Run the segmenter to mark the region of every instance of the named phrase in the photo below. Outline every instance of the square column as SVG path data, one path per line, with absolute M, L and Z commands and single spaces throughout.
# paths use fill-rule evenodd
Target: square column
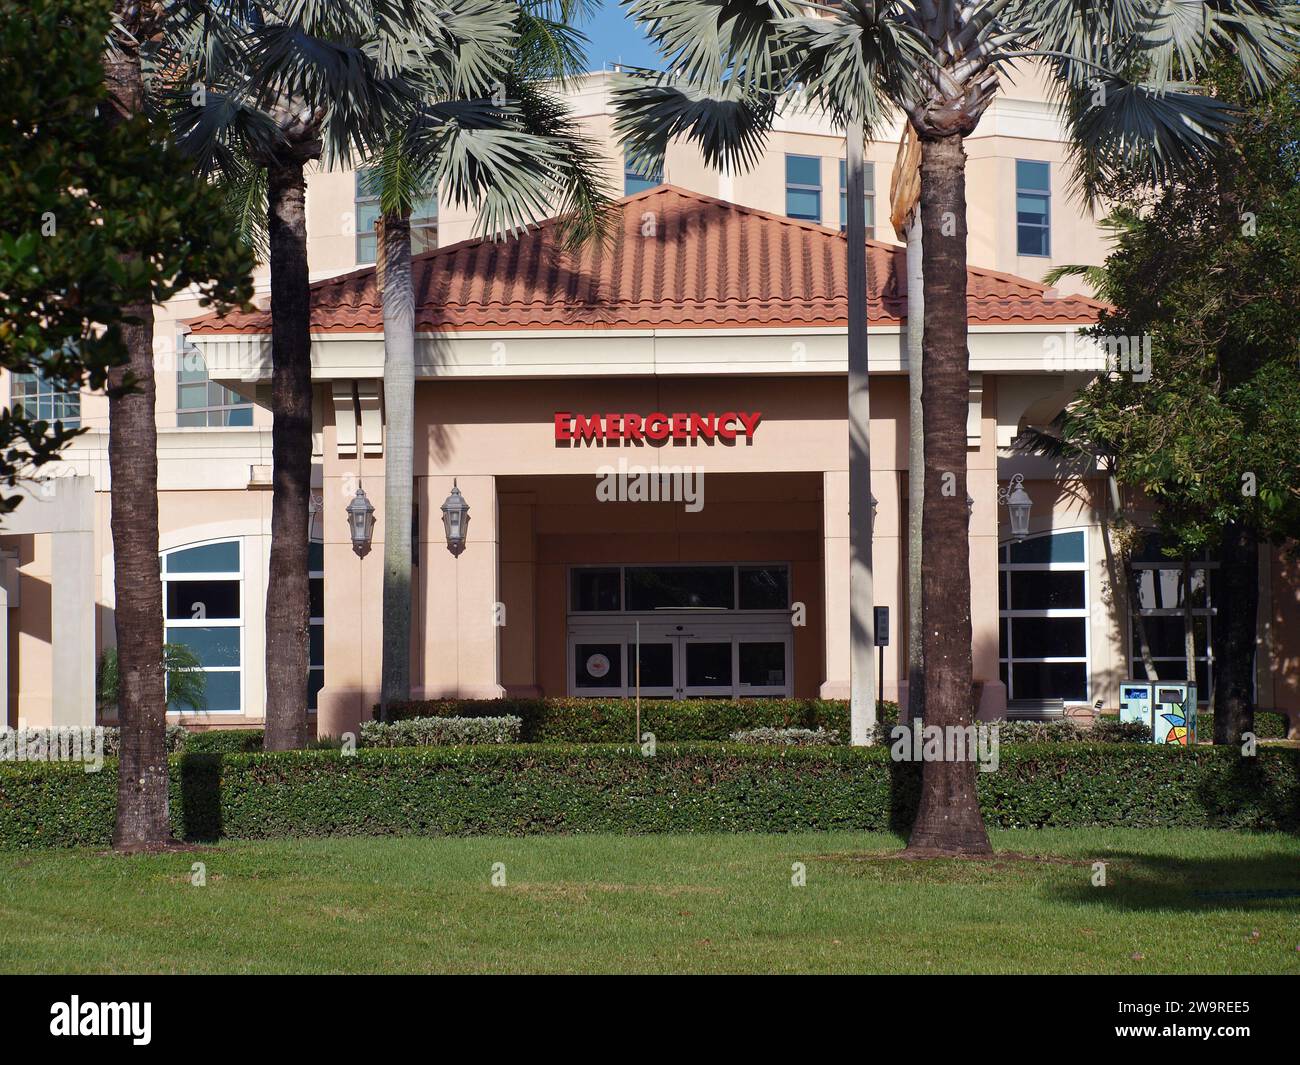
M 823 525 L 822 552 L 824 603 L 823 619 L 825 665 L 819 696 L 826 699 L 848 699 L 850 691 L 850 608 L 849 583 L 850 555 L 849 522 L 849 478 L 847 470 L 823 472 Z
M 503 627 L 512 621 L 499 590 L 500 546 L 496 477 L 488 475 L 458 477 L 439 475 L 419 479 L 419 493 L 427 540 L 421 544 L 420 597 L 414 612 L 420 614 L 424 641 L 420 674 L 424 686 L 412 694 L 417 698 L 499 698 L 504 695 L 500 664 L 500 641 Z M 447 548 L 440 509 L 456 482 L 470 509 L 465 550 L 455 558 Z M 512 619 L 519 624 L 527 624 L 527 618 Z

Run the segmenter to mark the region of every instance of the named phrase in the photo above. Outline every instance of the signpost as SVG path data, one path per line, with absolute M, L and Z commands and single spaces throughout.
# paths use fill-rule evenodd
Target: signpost
M 884 669 L 884 650 L 889 644 L 890 639 L 889 618 L 889 606 L 875 606 L 874 611 L 874 641 L 879 650 L 879 685 L 877 691 L 879 699 L 883 691 Z

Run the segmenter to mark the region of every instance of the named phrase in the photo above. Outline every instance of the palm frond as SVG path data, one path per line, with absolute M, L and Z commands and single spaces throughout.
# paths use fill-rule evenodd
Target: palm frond
M 679 135 L 698 145 L 708 165 L 742 171 L 750 169 L 762 156 L 766 134 L 770 132 L 780 98 L 778 93 L 732 80 L 713 89 L 691 84 L 670 75 L 645 72 L 621 75 L 614 80 L 611 94 L 615 110 L 614 130 L 624 147 L 629 163 L 643 172 L 653 172 L 661 166 L 668 143 Z

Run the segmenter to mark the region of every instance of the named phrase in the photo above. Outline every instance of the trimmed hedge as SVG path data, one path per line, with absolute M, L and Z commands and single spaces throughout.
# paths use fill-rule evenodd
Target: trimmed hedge
M 423 717 L 476 717 L 517 716 L 523 720 L 522 741 L 532 743 L 631 743 L 636 735 L 636 708 L 633 700 L 590 698 L 553 698 L 523 699 L 506 698 L 490 700 L 425 700 L 392 704 L 391 715 L 395 720 Z M 640 729 L 654 733 L 657 743 L 728 739 L 733 732 L 762 728 L 824 728 L 846 738 L 849 734 L 849 708 L 846 700 L 756 698 L 743 699 L 642 700 Z M 881 719 L 893 721 L 897 714 L 897 704 L 881 702 Z
M 360 729 L 359 746 L 393 748 L 419 746 L 449 746 L 481 743 L 504 744 L 518 743 L 522 724 L 521 719 L 513 716 L 475 718 L 469 717 L 428 717 L 407 719 L 390 723 L 363 722 Z
M 176 837 L 196 840 L 359 835 L 431 836 L 488 834 L 709 832 L 907 829 L 915 808 L 919 766 L 892 762 L 885 748 L 757 747 L 711 744 L 659 745 L 655 757 L 644 757 L 636 746 L 480 746 L 453 748 L 360 749 L 353 757 L 330 751 L 227 755 L 191 754 L 172 759 L 172 812 Z M 1300 826 L 1300 750 L 1263 748 L 1255 758 L 1242 758 L 1233 750 L 1071 743 L 1002 747 L 1000 771 L 977 775 L 980 799 L 989 825 L 1005 827 L 1198 827 L 1296 831 Z M 0 848 L 102 846 L 111 840 L 115 799 L 115 764 L 89 775 L 78 764 L 0 764 Z

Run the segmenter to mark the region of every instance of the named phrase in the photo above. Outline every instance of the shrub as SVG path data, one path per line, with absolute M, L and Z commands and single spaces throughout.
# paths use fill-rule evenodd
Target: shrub
M 54 726 L 5 730 L 13 734 L 12 743 L 0 744 L 0 761 L 16 761 L 19 751 L 29 750 L 32 743 L 39 742 L 39 747 L 50 752 L 58 749 L 61 737 L 67 737 L 75 727 Z M 120 752 L 120 730 L 114 726 L 94 726 L 102 730 L 103 757 L 117 757 Z M 180 726 L 169 723 L 166 727 L 166 749 L 168 753 L 177 753 L 184 749 L 189 732 Z
M 1288 730 L 1288 721 L 1286 715 L 1269 711 L 1258 711 L 1255 715 L 1254 730 L 1256 737 L 1261 739 L 1286 738 Z M 1197 716 L 1198 738 L 1209 741 L 1213 736 L 1214 715 L 1210 713 L 1202 713 Z
M 189 754 L 173 758 L 171 803 L 175 835 L 189 839 L 402 835 L 792 831 L 842 829 L 907 831 L 918 798 L 916 766 L 892 762 L 885 748 L 753 746 L 709 743 L 658 745 L 656 757 L 643 757 L 637 745 L 501 745 L 358 750 L 350 757 L 326 750 L 242 755 Z M 999 771 L 977 774 L 979 796 L 987 821 L 993 827 L 1196 827 L 1294 831 L 1300 828 L 1300 750 L 1267 747 L 1250 759 L 1229 748 L 1171 748 L 1146 744 L 1051 743 L 1001 749 Z M 63 763 L 0 764 L 0 847 L 105 846 L 112 839 L 116 767 L 111 761 L 97 774 Z
M 632 742 L 636 737 L 636 710 L 634 701 L 615 698 L 570 698 L 516 699 L 509 698 L 494 700 L 434 700 L 392 704 L 393 719 L 420 717 L 474 717 L 517 716 L 523 720 L 521 738 L 524 742 L 579 743 Z M 657 742 L 727 740 L 733 732 L 757 728 L 824 728 L 847 737 L 849 729 L 848 701 L 838 700 L 755 698 L 743 699 L 642 700 L 640 729 L 654 733 Z M 880 703 L 882 716 L 897 715 L 897 704 Z
M 359 738 L 361 747 L 380 747 L 442 746 L 472 744 L 506 744 L 519 742 L 522 720 L 516 716 L 475 718 L 469 717 L 430 717 L 409 719 L 391 723 L 367 722 L 362 724 Z
M 833 745 L 839 742 L 838 734 L 820 727 L 814 730 L 802 728 L 761 728 L 737 731 L 731 734 L 730 738 L 733 742 L 755 745 L 778 745 L 801 746 Z
M 1129 722 L 1122 722 L 1115 716 L 1099 717 L 1093 727 L 1085 733 L 1088 738 L 1101 742 L 1149 742 L 1151 737 L 1150 729 L 1144 724 Z
M 183 749 L 188 753 L 215 753 L 228 754 L 260 752 L 263 748 L 264 732 L 260 729 L 221 729 L 209 731 L 189 733 Z

